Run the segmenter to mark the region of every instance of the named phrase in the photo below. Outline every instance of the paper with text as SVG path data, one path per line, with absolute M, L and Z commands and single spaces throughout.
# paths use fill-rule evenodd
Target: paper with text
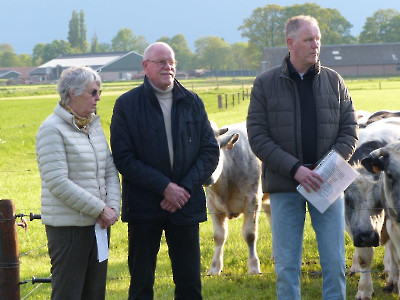
M 109 255 L 107 232 L 107 228 L 102 229 L 99 223 L 95 223 L 95 232 L 97 244 L 98 256 L 98 261 L 101 262 L 108 259 Z
M 317 167 L 314 171 L 324 178 L 324 182 L 319 190 L 315 191 L 307 192 L 303 186 L 299 185 L 297 188 L 298 192 L 303 196 L 323 214 L 326 210 L 340 195 L 357 177 L 360 174 L 340 156 L 336 151 L 332 150 Z

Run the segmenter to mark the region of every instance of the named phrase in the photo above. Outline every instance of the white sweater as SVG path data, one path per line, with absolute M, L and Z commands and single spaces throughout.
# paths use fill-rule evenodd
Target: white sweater
M 106 205 L 113 208 L 119 216 L 120 209 L 120 184 L 118 175 L 98 116 L 95 116 L 89 127 L 89 133 L 78 129 L 73 123 L 73 116 L 58 104 L 51 115 L 46 119 L 40 127 L 36 137 L 36 152 L 42 185 L 41 200 L 42 205 L 41 214 L 43 224 L 54 226 L 85 226 L 94 225 L 98 216 Z

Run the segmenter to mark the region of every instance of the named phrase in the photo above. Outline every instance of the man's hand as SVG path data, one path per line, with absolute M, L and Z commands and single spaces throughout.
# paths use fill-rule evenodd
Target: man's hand
M 176 211 L 177 209 L 181 209 L 187 202 L 190 197 L 190 194 L 183 188 L 174 183 L 170 182 L 164 191 L 164 198 L 161 202 L 160 204 L 161 208 L 168 211 L 172 213 Z
M 310 192 L 312 188 L 315 192 L 316 191 L 321 188 L 321 185 L 324 181 L 322 177 L 317 173 L 311 170 L 304 166 L 300 166 L 297 171 L 294 177 L 294 179 L 300 183 L 306 190 L 308 192 Z

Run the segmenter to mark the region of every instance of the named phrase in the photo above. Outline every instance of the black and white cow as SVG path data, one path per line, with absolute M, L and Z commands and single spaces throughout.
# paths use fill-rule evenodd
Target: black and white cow
M 400 141 L 397 141 L 374 151 L 366 158 L 362 162 L 363 166 L 372 173 L 380 173 L 380 197 L 385 211 L 386 219 L 386 227 L 391 241 L 393 245 L 391 271 L 394 272 L 394 277 L 398 279 L 395 283 L 394 289 L 398 291 L 400 290 L 399 272 L 400 260 Z
M 241 123 L 226 126 L 222 129 L 218 129 L 213 123 L 214 132 L 220 145 L 220 156 L 219 163 L 216 170 L 210 179 L 205 183 L 208 209 L 212 219 L 214 236 L 215 250 L 214 256 L 211 263 L 209 274 L 220 274 L 223 268 L 223 249 L 228 233 L 228 228 L 227 219 L 235 218 L 243 214 L 244 217 L 242 229 L 242 235 L 248 246 L 248 260 L 247 265 L 249 274 L 257 274 L 261 273 L 259 260 L 256 249 L 256 244 L 258 233 L 258 219 L 260 210 L 264 208 L 269 218 L 269 200 L 268 196 L 262 194 L 261 185 L 261 166 L 260 162 L 252 152 L 249 145 L 245 123 Z
M 350 273 L 361 272 L 361 274 L 356 299 L 371 299 L 373 292 L 372 278 L 370 271 L 373 258 L 373 248 L 386 243 L 388 239 L 384 224 L 385 217 L 383 206 L 380 201 L 380 190 L 378 176 L 369 173 L 358 163 L 372 151 L 382 147 L 400 138 L 400 118 L 395 117 L 391 118 L 378 120 L 361 129 L 360 130 L 359 142 L 355 153 L 349 161 L 360 174 L 358 178 L 345 190 L 345 212 L 346 230 L 349 234 L 355 247 Z M 388 287 L 392 284 L 393 277 L 389 271 L 390 263 L 389 255 L 385 255 L 385 269 L 389 272 Z M 385 245 L 385 251 L 390 251 L 390 245 Z

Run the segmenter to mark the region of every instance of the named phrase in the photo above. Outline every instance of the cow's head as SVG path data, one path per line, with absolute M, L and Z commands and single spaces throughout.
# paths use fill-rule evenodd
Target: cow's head
M 380 199 L 379 176 L 370 173 L 357 163 L 354 167 L 358 172 L 360 174 L 344 192 L 345 204 L 345 219 L 346 229 L 353 241 L 354 247 L 375 247 L 379 246 L 384 222 L 384 211 Z
M 223 128 L 219 129 L 215 123 L 211 121 L 211 125 L 220 147 L 220 156 L 218 164 L 215 170 L 211 176 L 204 184 L 205 187 L 209 186 L 213 184 L 217 181 L 221 174 L 223 169 L 224 159 L 224 153 L 222 149 L 232 150 L 234 147 L 235 143 L 239 140 L 240 136 L 238 133 L 229 134 L 225 134 L 227 133 L 229 129 L 227 128 Z
M 371 152 L 369 156 L 362 160 L 362 164 L 369 172 L 376 173 L 380 173 L 381 186 L 381 199 L 386 212 L 391 220 L 398 223 L 400 222 L 400 142 L 396 142 Z

